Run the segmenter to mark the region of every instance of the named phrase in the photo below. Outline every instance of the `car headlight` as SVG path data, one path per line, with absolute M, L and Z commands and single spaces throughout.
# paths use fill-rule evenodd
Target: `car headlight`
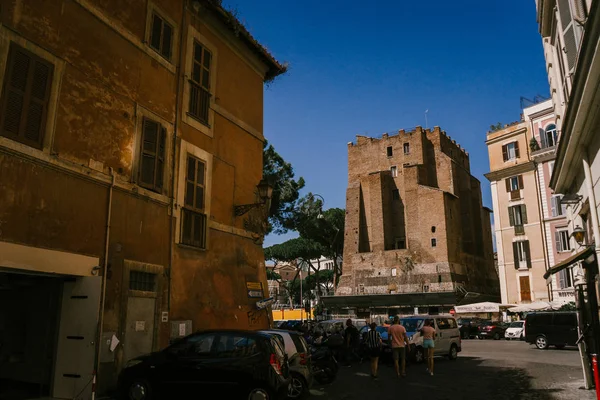
M 132 359 L 133 360 L 129 360 L 126 365 L 125 368 L 129 368 L 139 364 L 142 363 L 142 360 Z

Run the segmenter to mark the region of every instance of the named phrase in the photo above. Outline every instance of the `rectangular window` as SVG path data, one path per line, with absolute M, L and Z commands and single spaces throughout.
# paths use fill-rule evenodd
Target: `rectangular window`
M 431 241 L 431 245 L 432 247 L 436 247 L 437 246 L 437 242 L 435 238 L 432 238 Z
M 516 241 L 518 242 L 513 242 L 514 250 L 515 263 L 515 267 L 518 269 L 520 265 L 524 265 L 521 263 L 527 263 L 531 260 L 530 254 L 529 241 Z
M 559 272 L 558 277 L 559 283 L 559 287 L 560 289 L 564 289 L 573 287 L 573 268 L 565 268 Z
M 41 58 L 11 42 L 6 66 L 0 111 L 0 135 L 35 148 L 41 149 L 43 145 L 44 134 L 46 129 L 48 105 L 54 66 Z
M 550 176 L 552 176 L 553 171 L 555 162 L 554 161 L 550 161 L 548 164 L 549 172 Z
M 408 143 L 404 143 L 403 146 L 403 150 L 405 155 L 411 154 L 410 153 L 410 144 Z
M 395 277 L 396 275 L 397 277 L 397 268 L 392 268 L 391 271 L 391 276 Z
M 156 292 L 156 274 L 138 271 L 130 271 L 129 289 L 134 290 L 152 292 Z
M 398 175 L 398 171 L 396 166 L 392 166 L 390 169 L 392 177 L 397 177 Z
M 504 145 L 502 146 L 503 158 L 504 161 L 507 161 L 516 159 L 520 157 L 519 147 L 518 142 L 515 141 Z
M 212 56 L 208 49 L 196 41 L 194 41 L 193 50 L 192 69 L 191 76 L 189 81 L 191 86 L 189 105 L 189 114 L 203 123 L 209 125 L 210 93 L 210 69 Z
M 526 205 L 518 205 L 516 206 L 512 206 L 508 208 L 510 226 L 522 226 L 527 224 L 527 220 Z
M 153 12 L 152 18 L 149 42 L 150 46 L 165 58 L 170 61 L 172 52 L 173 27 L 157 14 Z
M 205 201 L 205 164 L 197 158 L 188 155 L 187 162 L 184 208 L 182 210 L 182 222 L 181 243 L 204 249 L 206 248 L 206 234 L 207 228 L 206 223 L 207 219 L 204 213 Z
M 392 146 L 388 146 L 387 149 L 387 157 L 392 157 L 393 155 L 393 150 Z
M 561 229 L 563 230 L 559 230 L 555 231 L 555 241 L 557 252 L 567 252 L 571 250 L 570 245 L 570 237 L 568 229 Z
M 566 214 L 566 205 L 561 204 L 562 195 L 553 195 L 551 199 L 551 215 L 554 217 L 561 216 Z
M 139 175 L 139 182 L 140 186 L 144 187 L 156 192 L 161 192 L 163 188 L 166 138 L 166 129 L 157 122 L 147 118 L 143 118 L 142 127 L 141 149 Z
M 510 192 L 517 191 L 524 188 L 522 175 L 512 177 L 508 178 L 505 180 L 507 193 L 508 192 Z
M 392 191 L 392 199 L 395 200 L 400 200 L 400 198 L 399 189 L 395 189 L 393 190 Z

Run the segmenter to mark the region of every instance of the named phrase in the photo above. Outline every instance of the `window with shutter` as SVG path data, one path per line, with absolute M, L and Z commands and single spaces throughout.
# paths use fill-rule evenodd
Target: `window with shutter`
M 526 261 L 527 268 L 531 269 L 531 260 L 530 245 L 528 239 L 527 241 L 523 241 L 522 243 L 524 255 L 524 261 Z
M 555 242 L 556 250 L 557 252 L 561 252 L 563 251 L 562 244 L 559 231 L 555 231 Z
M 518 185 L 519 189 L 523 189 L 524 187 L 523 177 L 522 175 L 518 175 L 517 177 L 518 181 Z
M 191 86 L 189 104 L 189 114 L 203 123 L 209 125 L 210 93 L 210 71 L 212 55 L 209 50 L 198 42 L 194 40 L 193 51 L 192 68 L 191 76 L 189 81 Z
M 151 19 L 152 23 L 149 40 L 150 47 L 154 49 L 166 59 L 171 60 L 172 50 L 173 27 L 163 18 L 154 12 Z
M 518 242 L 513 242 L 513 251 L 514 263 L 514 267 L 515 269 L 519 269 L 519 255 Z
M 562 31 L 564 40 L 564 46 L 563 50 L 566 54 L 567 64 L 569 72 L 572 72 L 575 66 L 578 50 L 579 31 L 572 16 L 570 6 L 570 0 L 558 0 L 557 3 Z
M 514 154 L 515 154 L 514 158 L 520 158 L 519 145 L 519 143 L 518 142 L 514 142 Z
M 539 128 L 538 133 L 539 133 L 540 141 L 540 145 L 542 149 L 547 148 L 548 146 L 545 132 L 543 128 Z
M 510 226 L 514 226 L 515 224 L 515 207 L 509 207 L 508 210 L 509 218 L 509 222 Z
M 508 161 L 508 152 L 507 145 L 503 145 L 502 148 L 503 159 L 505 162 Z
M 143 118 L 142 127 L 142 134 L 139 173 L 139 185 L 156 192 L 162 192 L 164 179 L 165 147 L 166 145 L 166 129 L 157 122 L 147 118 Z
M 11 43 L 7 61 L 1 105 L 0 122 L 0 131 L 1 135 L 41 150 L 43 144 L 50 91 L 54 67 L 48 62 L 15 44 Z
M 204 212 L 205 202 L 205 164 L 200 160 L 192 156 L 187 156 L 187 164 L 184 206 L 182 210 L 181 241 L 184 244 L 204 249 L 206 248 L 206 242 L 207 220 Z
M 524 204 L 519 206 L 521 221 L 522 223 L 520 224 L 524 225 L 528 223 L 527 216 L 526 207 Z

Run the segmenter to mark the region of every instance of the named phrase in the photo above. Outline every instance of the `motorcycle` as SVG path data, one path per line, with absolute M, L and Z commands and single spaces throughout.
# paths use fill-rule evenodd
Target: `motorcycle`
M 335 380 L 339 367 L 339 366 L 333 351 L 327 340 L 326 340 L 321 344 L 311 346 L 311 358 L 312 372 L 315 380 L 321 384 L 331 383 Z

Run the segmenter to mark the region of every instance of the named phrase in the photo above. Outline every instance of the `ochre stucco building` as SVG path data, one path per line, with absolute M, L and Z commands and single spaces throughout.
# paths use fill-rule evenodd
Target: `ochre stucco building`
M 166 346 L 171 339 L 205 328 L 267 328 L 268 312 L 256 310 L 257 296 L 249 297 L 249 288 L 263 287 L 264 297 L 268 296 L 261 240 L 261 208 L 236 217 L 235 206 L 257 202 L 257 185 L 262 177 L 263 121 L 263 84 L 286 70 L 217 1 L 165 0 L 106 1 L 94 0 L 0 0 L 0 289 L 0 392 L 22 390 L 26 396 L 89 399 L 93 371 L 98 370 L 97 390 L 102 393 L 114 386 L 119 371 L 128 359 Z
M 381 138 L 358 136 L 356 143 L 348 144 L 348 187 L 347 191 L 343 275 L 334 297 L 326 298 L 325 303 L 331 313 L 371 317 L 379 315 L 446 312 L 454 305 L 462 301 L 499 300 L 498 278 L 494 270 L 490 215 L 490 210 L 482 206 L 480 182 L 471 175 L 468 153 L 437 127 L 429 131 L 418 127 L 408 133 L 403 130 L 393 135 L 384 134 Z

